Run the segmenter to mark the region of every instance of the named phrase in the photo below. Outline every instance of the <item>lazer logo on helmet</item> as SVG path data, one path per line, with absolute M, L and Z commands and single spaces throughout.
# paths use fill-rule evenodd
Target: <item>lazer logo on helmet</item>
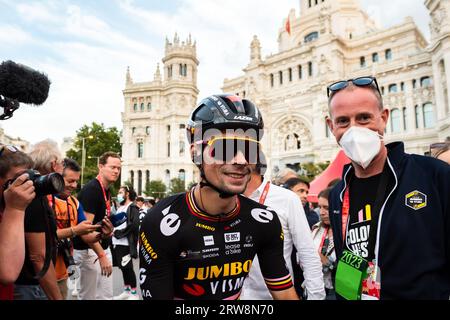
M 239 116 L 234 116 L 234 120 L 239 120 L 248 121 L 252 121 L 253 119 L 253 118 L 246 116 L 242 116 L 243 115 Z

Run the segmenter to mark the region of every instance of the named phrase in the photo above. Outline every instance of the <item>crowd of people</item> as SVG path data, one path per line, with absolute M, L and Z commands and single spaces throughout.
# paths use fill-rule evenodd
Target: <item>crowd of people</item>
M 116 194 L 111 194 L 111 187 L 121 176 L 121 157 L 116 153 L 106 152 L 99 159 L 97 177 L 87 183 L 76 193 L 81 170 L 76 161 L 63 158 L 55 142 L 48 140 L 35 144 L 28 155 L 13 146 L 1 146 L 0 154 L 0 298 L 22 300 L 59 300 L 68 298 L 68 279 L 78 280 L 80 300 L 138 300 L 140 291 L 143 299 L 240 299 L 244 300 L 279 299 L 333 300 L 338 299 L 450 299 L 450 141 L 432 144 L 428 156 L 405 154 L 403 142 L 384 144 L 383 138 L 390 111 L 385 108 L 375 77 L 363 77 L 334 83 L 327 87 L 329 102 L 328 126 L 351 163 L 343 168 L 342 178 L 333 181 L 319 193 L 317 203 L 308 202 L 309 182 L 290 169 L 279 171 L 273 181 L 266 175 L 267 161 L 261 141 L 265 129 L 261 113 L 251 101 L 231 95 L 215 95 L 203 99 L 192 113 L 186 125 L 192 159 L 200 173 L 200 182 L 190 190 L 158 201 L 146 200 L 127 185 L 121 186 Z M 112 267 L 119 267 L 123 277 L 123 293 L 113 297 Z M 139 276 L 134 272 L 133 259 L 139 259 Z

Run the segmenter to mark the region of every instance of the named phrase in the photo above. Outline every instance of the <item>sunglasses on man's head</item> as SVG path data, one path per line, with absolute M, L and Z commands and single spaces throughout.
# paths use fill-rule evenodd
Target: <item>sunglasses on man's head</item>
M 381 95 L 377 81 L 375 77 L 360 77 L 358 78 L 335 82 L 327 87 L 327 96 L 329 97 L 333 94 L 345 88 L 349 85 L 350 82 L 359 87 L 364 87 L 373 85 Z
M 12 145 L 4 145 L 0 146 L 0 158 L 5 151 L 12 153 L 15 153 L 21 150 L 18 149 L 18 148 Z
M 210 147 L 209 148 L 209 156 L 215 160 L 221 162 L 231 162 L 234 157 L 240 152 L 243 154 L 246 160 L 250 164 L 257 164 L 259 159 L 260 147 L 260 143 L 256 140 L 250 138 L 240 137 L 218 137 L 212 139 L 208 141 L 201 141 L 197 143 Z

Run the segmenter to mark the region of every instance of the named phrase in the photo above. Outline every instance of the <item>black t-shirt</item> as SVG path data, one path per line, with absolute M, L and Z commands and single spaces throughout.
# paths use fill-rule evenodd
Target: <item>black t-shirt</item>
M 78 201 L 82 204 L 84 211 L 89 213 L 94 214 L 93 225 L 101 221 L 106 215 L 106 205 L 104 196 L 101 185 L 97 179 L 94 179 L 90 181 L 83 187 L 78 195 Z M 81 250 L 89 249 L 89 246 L 79 237 L 74 237 L 74 249 Z M 102 241 L 102 247 L 106 248 L 110 242 L 106 241 Z M 110 194 L 109 190 L 105 190 L 107 200 L 110 199 Z
M 238 205 L 231 213 L 219 216 L 211 216 L 199 209 L 191 192 L 161 200 L 143 220 L 140 231 L 140 273 L 142 296 L 147 299 L 237 299 L 255 255 L 258 254 L 262 273 L 269 288 L 276 291 L 292 288 L 292 281 L 283 256 L 283 233 L 280 222 L 275 212 L 260 204 L 242 196 L 238 196 Z
M 25 233 L 50 233 L 45 236 L 50 236 L 53 262 L 55 262 L 56 252 L 56 232 L 57 228 L 55 219 L 47 200 L 45 197 L 36 197 L 25 210 L 24 229 Z M 39 284 L 38 280 L 32 279 L 35 274 L 33 265 L 31 262 L 29 256 L 28 247 L 26 244 L 25 262 L 19 277 L 15 283 L 22 285 L 37 285 Z

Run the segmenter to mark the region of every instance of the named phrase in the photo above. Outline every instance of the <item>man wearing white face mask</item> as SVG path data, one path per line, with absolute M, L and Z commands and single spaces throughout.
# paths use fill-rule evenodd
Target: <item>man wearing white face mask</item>
M 333 231 L 336 255 L 339 259 L 335 286 L 338 297 L 348 299 L 449 299 L 450 295 L 450 167 L 429 157 L 405 154 L 403 143 L 397 142 L 384 146 L 383 135 L 389 115 L 388 109 L 384 109 L 382 99 L 376 79 L 372 77 L 362 77 L 355 79 L 336 82 L 328 87 L 330 117 L 327 122 L 337 141 L 352 162 L 344 168 L 342 181 L 335 186 L 329 196 L 329 214 Z

